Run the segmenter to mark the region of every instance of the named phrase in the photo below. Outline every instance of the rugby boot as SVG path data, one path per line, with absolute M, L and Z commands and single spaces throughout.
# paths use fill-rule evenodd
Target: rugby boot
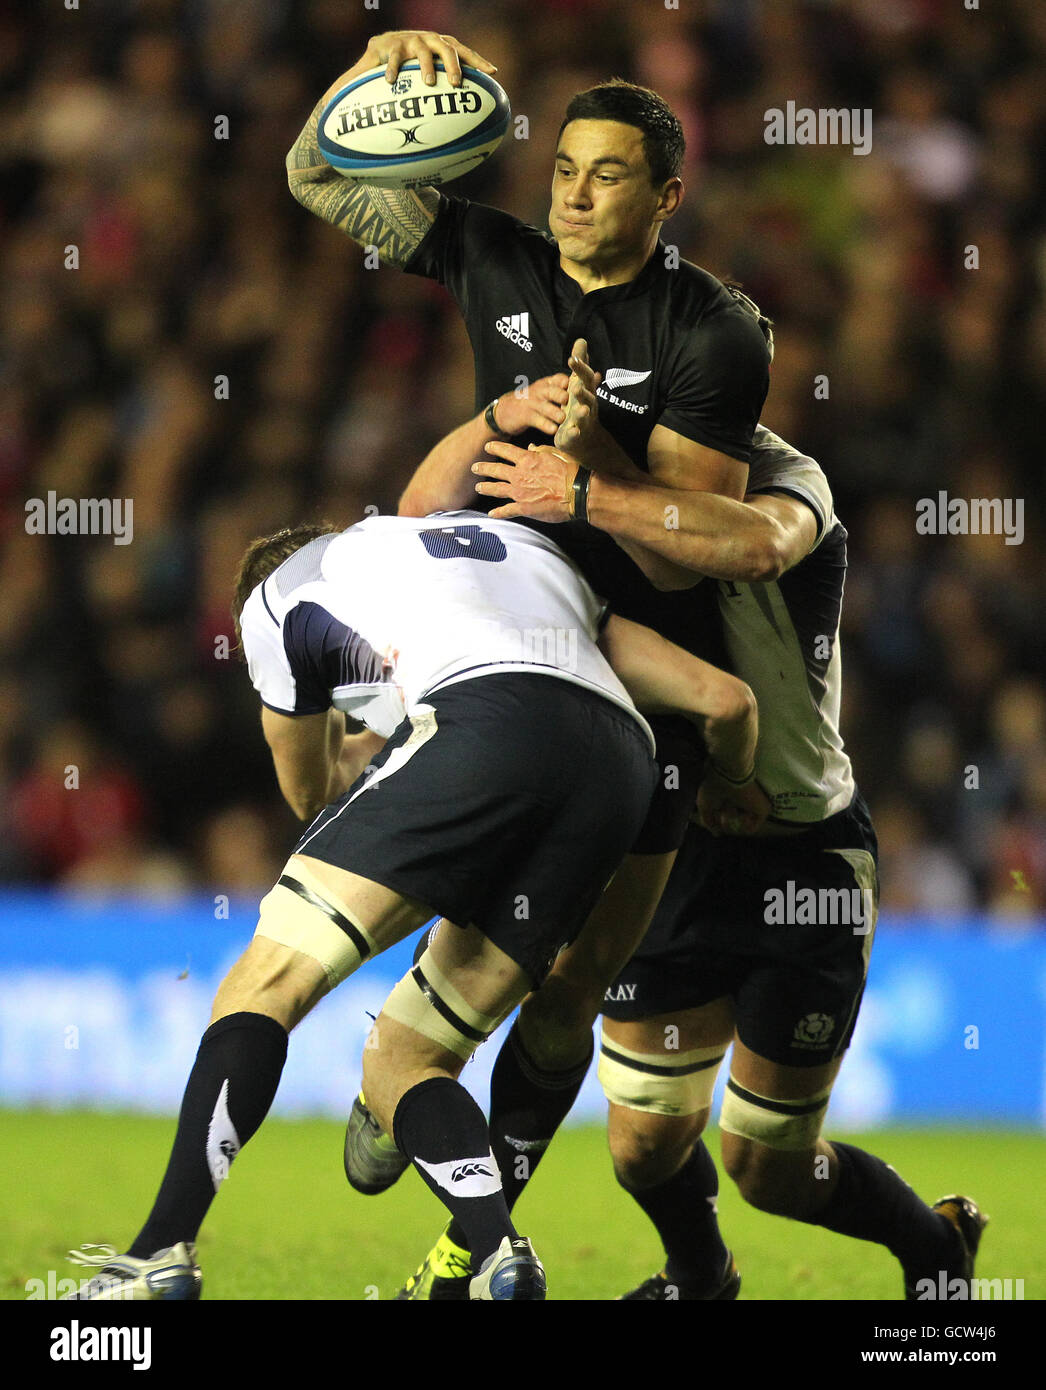
M 156 1252 L 148 1260 L 120 1254 L 110 1245 L 87 1244 L 67 1255 L 72 1263 L 99 1268 L 99 1272 L 81 1285 L 77 1292 L 63 1296 L 64 1300 L 81 1301 L 123 1300 L 138 1301 L 192 1301 L 201 1298 L 202 1274 L 196 1262 L 195 1244 L 184 1242 Z
M 731 1253 L 720 1284 L 710 1293 L 693 1292 L 677 1281 L 670 1281 L 664 1272 L 653 1275 L 630 1292 L 619 1297 L 618 1301 L 729 1301 L 737 1299 L 741 1284 L 741 1277 Z
M 389 1189 L 410 1165 L 410 1160 L 399 1151 L 366 1106 L 362 1092 L 353 1103 L 346 1130 L 344 1148 L 344 1167 L 347 1180 L 356 1191 L 366 1195 L 373 1195 Z
M 918 1279 L 906 1273 L 905 1284 L 905 1301 L 919 1301 L 917 1285 L 927 1278 L 931 1278 L 938 1296 L 942 1296 L 940 1289 L 942 1274 L 945 1288 L 950 1280 L 960 1278 L 966 1281 L 968 1298 L 970 1293 L 969 1286 L 973 1276 L 976 1257 L 984 1230 L 989 1220 L 972 1199 L 955 1194 L 941 1198 L 932 1205 L 932 1210 L 941 1213 L 958 1232 L 957 1256 L 944 1271 L 925 1273 Z
M 396 1301 L 469 1301 L 469 1281 L 473 1273 L 470 1252 L 451 1241 L 445 1230 L 420 1266 L 395 1296 Z
M 546 1297 L 546 1281 L 544 1269 L 534 1252 L 529 1239 L 505 1237 L 496 1252 L 485 1260 L 478 1274 L 469 1281 L 468 1298 L 473 1301 L 544 1301 Z

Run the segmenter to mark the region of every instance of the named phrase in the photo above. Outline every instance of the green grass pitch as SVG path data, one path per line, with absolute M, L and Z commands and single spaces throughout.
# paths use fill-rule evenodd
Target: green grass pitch
M 443 1226 L 443 1208 L 412 1171 L 390 1193 L 366 1199 L 348 1189 L 341 1167 L 343 1128 L 334 1121 L 268 1121 L 237 1161 L 202 1231 L 199 1246 L 206 1300 L 390 1300 Z M 0 1165 L 7 1176 L 0 1199 L 0 1280 L 4 1300 L 25 1299 L 27 1281 L 55 1270 L 58 1280 L 84 1275 L 64 1260 L 66 1249 L 90 1240 L 126 1247 L 146 1214 L 163 1171 L 174 1127 L 171 1119 L 78 1112 L 4 1112 L 0 1116 Z M 661 1264 L 656 1236 L 639 1209 L 616 1187 L 601 1127 L 567 1128 L 558 1136 L 516 1212 L 518 1229 L 530 1236 L 547 1269 L 552 1300 L 612 1300 L 654 1271 Z M 1043 1138 L 1032 1132 L 928 1130 L 884 1130 L 851 1139 L 889 1161 L 928 1201 L 955 1190 L 973 1195 L 992 1219 L 982 1245 L 978 1276 L 1023 1279 L 1026 1300 L 1046 1295 L 1046 1198 Z M 890 1300 L 900 1297 L 898 1266 L 884 1249 L 748 1209 L 725 1179 L 719 1202 L 722 1229 L 743 1274 L 742 1300 Z M 718 1153 L 717 1131 L 708 1136 L 713 1155 Z

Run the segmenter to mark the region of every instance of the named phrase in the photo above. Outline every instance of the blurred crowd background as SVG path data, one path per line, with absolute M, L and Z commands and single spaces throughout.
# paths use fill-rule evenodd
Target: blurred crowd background
M 390 269 L 367 271 L 357 247 L 301 210 L 287 192 L 283 159 L 320 94 L 380 30 L 413 26 L 453 33 L 491 59 L 530 132 L 453 189 L 545 226 L 554 137 L 570 94 L 614 73 L 657 88 L 677 110 L 687 132 L 686 203 L 664 234 L 688 258 L 741 284 L 775 320 L 777 350 L 764 422 L 823 463 L 851 539 L 844 621 L 844 734 L 879 827 L 885 908 L 899 914 L 986 912 L 1000 930 L 1028 930 L 1046 910 L 1046 767 L 1040 469 L 1046 350 L 1046 8 L 1039 0 L 994 0 L 973 10 L 954 0 L 718 0 L 631 0 L 427 0 L 365 9 L 361 0 L 93 0 L 79 9 L 0 15 L 0 873 L 3 881 L 253 894 L 268 888 L 294 837 L 295 823 L 278 799 L 249 681 L 228 649 L 230 584 L 245 542 L 297 518 L 355 522 L 368 506 L 392 512 L 411 469 L 444 432 L 473 413 L 472 355 L 454 306 L 438 287 Z M 917 535 L 915 502 L 942 490 L 954 497 L 1025 498 L 1025 539 Z M 26 535 L 25 500 L 57 496 L 133 498 L 134 541 Z M 873 110 L 873 148 L 767 146 L 763 113 L 787 104 Z M 815 398 L 814 377 L 827 377 L 828 399 Z

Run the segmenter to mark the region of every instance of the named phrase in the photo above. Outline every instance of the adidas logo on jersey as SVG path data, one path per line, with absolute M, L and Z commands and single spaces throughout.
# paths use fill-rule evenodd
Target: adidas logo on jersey
M 532 351 L 532 343 L 530 339 L 529 311 L 517 314 L 502 316 L 496 323 L 497 330 L 511 342 L 528 352 Z

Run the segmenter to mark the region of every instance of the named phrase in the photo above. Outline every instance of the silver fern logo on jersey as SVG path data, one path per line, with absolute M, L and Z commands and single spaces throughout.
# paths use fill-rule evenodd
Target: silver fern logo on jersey
M 622 399 L 615 393 L 641 383 L 651 376 L 651 370 L 641 371 L 620 367 L 610 367 L 606 371 L 596 393 L 599 398 L 628 412 L 638 414 L 646 413 L 647 406 L 631 400 Z
M 603 383 L 609 390 L 616 390 L 640 383 L 645 380 L 651 375 L 651 371 L 636 371 L 626 368 L 612 367 L 607 370 L 604 376 Z

